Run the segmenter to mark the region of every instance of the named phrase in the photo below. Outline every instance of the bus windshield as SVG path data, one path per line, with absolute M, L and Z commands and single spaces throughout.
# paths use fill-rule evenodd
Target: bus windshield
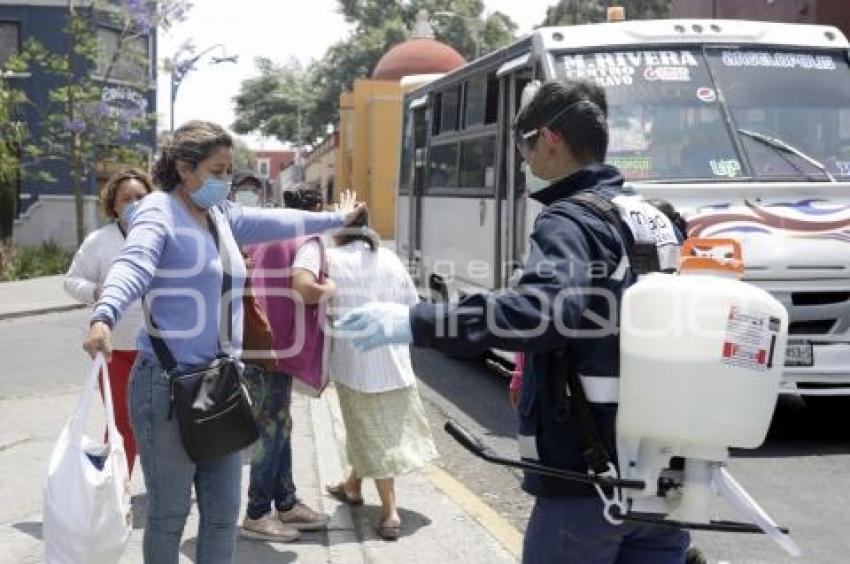
M 725 47 L 706 49 L 707 58 L 714 77 L 737 128 L 778 139 L 820 163 L 838 180 L 850 178 L 850 68 L 845 57 L 836 53 L 820 53 L 758 48 L 737 49 Z M 742 135 L 741 142 L 754 176 L 770 178 L 807 177 L 824 181 L 823 172 L 804 159 L 759 141 L 752 136 Z
M 605 88 L 609 107 L 609 149 L 607 161 L 621 169 L 628 180 L 717 180 L 747 177 L 763 180 L 798 179 L 826 180 L 824 173 L 808 160 L 737 132 L 742 129 L 775 138 L 823 164 L 836 178 L 850 174 L 850 68 L 838 54 L 792 54 L 766 49 L 747 50 L 726 48 L 612 51 L 589 53 L 561 53 L 554 56 L 559 77 L 594 81 Z

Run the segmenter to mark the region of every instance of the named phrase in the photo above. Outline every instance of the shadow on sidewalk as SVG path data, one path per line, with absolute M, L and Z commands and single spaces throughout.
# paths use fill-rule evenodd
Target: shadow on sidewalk
M 41 521 L 29 521 L 25 522 L 17 522 L 11 526 L 20 532 L 28 535 L 40 541 L 43 540 L 43 525 Z
M 351 508 L 357 539 L 361 542 L 379 539 L 376 530 L 382 516 L 381 505 L 366 505 Z M 398 511 L 402 524 L 400 538 L 414 535 L 421 529 L 432 524 L 431 519 L 421 513 L 399 507 Z
M 285 547 L 303 543 L 303 539 L 291 544 L 281 543 L 270 543 L 265 541 L 245 539 L 238 537 L 234 561 L 241 563 L 264 563 L 271 562 L 283 564 L 294 562 L 298 559 L 298 554 L 292 550 L 287 550 Z M 196 562 L 195 557 L 197 541 L 197 536 L 183 541 L 180 548 L 180 552 L 191 561 Z M 281 547 L 281 550 L 276 550 L 275 547 Z

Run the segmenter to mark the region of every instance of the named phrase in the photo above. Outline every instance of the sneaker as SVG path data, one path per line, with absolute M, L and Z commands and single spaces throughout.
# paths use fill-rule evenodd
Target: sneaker
M 291 542 L 296 540 L 300 534 L 298 530 L 282 523 L 271 511 L 258 519 L 251 519 L 246 515 L 243 521 L 241 532 L 241 536 L 252 539 L 263 540 L 277 542 Z
M 287 526 L 292 527 L 300 531 L 312 531 L 325 529 L 329 523 L 330 517 L 326 514 L 318 512 L 310 508 L 301 502 L 297 502 L 289 511 L 278 511 L 278 517 L 280 522 Z

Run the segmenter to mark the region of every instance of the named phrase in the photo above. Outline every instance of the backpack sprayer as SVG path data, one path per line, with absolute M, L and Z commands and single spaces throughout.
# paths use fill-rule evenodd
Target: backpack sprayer
M 452 420 L 444 424 L 447 432 L 473 454 L 489 462 L 547 476 L 594 485 L 603 501 L 605 518 L 614 524 L 629 521 L 721 532 L 764 533 L 793 557 L 802 553 L 785 528 L 779 527 L 726 470 L 730 447 L 757 449 L 766 437 L 778 395 L 788 331 L 788 313 L 768 292 L 739 280 L 743 272 L 740 243 L 730 239 L 696 239 L 685 242 L 678 274 L 651 273 L 640 277 L 623 295 L 620 331 L 619 407 L 616 426 L 619 471 L 610 463 L 608 472 L 579 473 L 500 457 Z M 748 522 L 711 520 L 710 502 L 718 496 L 752 520 Z M 583 394 L 573 393 L 571 401 L 578 401 L 577 420 L 587 406 Z M 586 436 L 589 416 L 578 422 Z

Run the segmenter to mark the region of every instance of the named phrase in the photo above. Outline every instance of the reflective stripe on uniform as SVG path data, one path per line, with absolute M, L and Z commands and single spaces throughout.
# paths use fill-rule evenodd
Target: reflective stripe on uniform
M 619 400 L 619 382 L 618 378 L 609 376 L 591 376 L 579 375 L 588 401 L 592 403 L 617 403 Z

